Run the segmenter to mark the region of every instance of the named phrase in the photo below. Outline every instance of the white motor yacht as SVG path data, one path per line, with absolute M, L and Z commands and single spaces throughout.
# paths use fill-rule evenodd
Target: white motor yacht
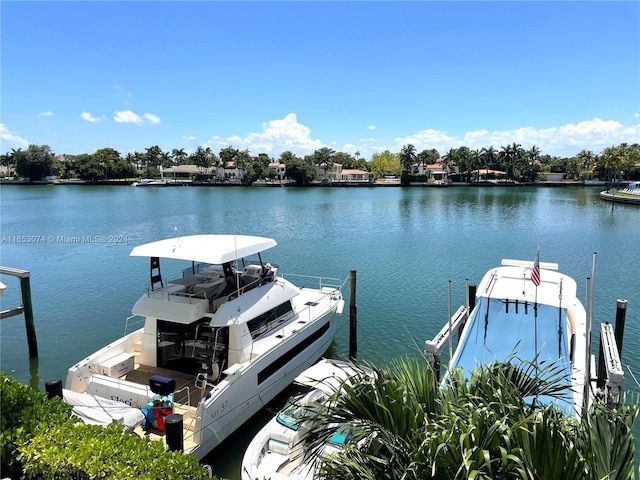
M 194 454 L 201 459 L 283 390 L 301 373 L 325 353 L 334 338 L 336 316 L 341 314 L 344 304 L 338 280 L 312 277 L 318 285 L 313 287 L 297 287 L 283 276 L 276 265 L 262 262 L 261 252 L 277 245 L 274 239 L 254 236 L 232 235 L 195 235 L 162 240 L 134 247 L 130 255 L 150 258 L 150 285 L 133 307 L 133 315 L 127 321 L 140 320 L 140 328 L 109 344 L 69 368 L 63 393 L 77 406 L 76 413 L 92 423 L 109 423 L 115 420 L 136 424 L 136 413 L 146 429 L 144 434 L 161 439 L 165 437 L 163 421 L 165 414 L 181 415 L 183 429 L 182 446 L 185 452 Z M 161 274 L 160 259 L 187 261 L 187 267 L 174 278 Z M 123 404 L 136 410 L 127 414 L 120 408 Z M 85 408 L 76 392 L 87 396 Z M 112 414 L 110 408 L 117 401 Z

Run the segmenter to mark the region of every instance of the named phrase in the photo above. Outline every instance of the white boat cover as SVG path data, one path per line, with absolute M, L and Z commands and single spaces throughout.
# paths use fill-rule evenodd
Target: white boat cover
M 130 254 L 132 256 L 154 257 L 193 261 L 219 265 L 256 254 L 277 245 L 275 240 L 264 237 L 241 235 L 223 235 L 205 234 L 171 238 L 141 245 L 134 248 Z
M 133 429 L 145 419 L 144 415 L 139 408 L 128 405 L 124 403 L 88 394 L 75 392 L 67 389 L 63 389 L 63 398 L 65 402 L 73 406 L 73 413 L 82 419 L 84 423 L 105 426 L 117 421 L 124 424 L 128 428 Z
M 332 359 L 322 359 L 314 365 L 310 367 L 293 380 L 297 384 L 320 390 L 326 393 L 331 394 L 335 392 L 342 384 L 347 381 L 357 373 L 348 362 Z M 366 372 L 371 376 L 374 372 Z

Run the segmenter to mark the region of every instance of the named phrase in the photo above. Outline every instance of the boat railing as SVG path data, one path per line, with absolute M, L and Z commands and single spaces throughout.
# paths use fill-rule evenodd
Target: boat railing
M 322 289 L 323 288 L 333 288 L 339 291 L 342 287 L 341 280 L 336 278 L 315 276 L 304 275 L 298 274 L 292 274 L 289 273 L 285 274 L 279 274 L 278 276 L 282 278 L 289 279 L 294 276 L 296 280 L 294 283 L 301 287 L 306 287 Z M 300 279 L 307 279 L 311 281 L 313 285 L 303 285 Z
M 143 326 L 145 321 L 145 317 L 137 314 L 135 314 L 126 318 L 125 322 L 124 331 L 124 336 L 133 331 L 137 330 Z
M 461 330 L 469 316 L 468 308 L 462 304 L 452 316 L 449 321 L 432 340 L 426 340 L 424 353 L 428 362 L 437 374 L 439 375 L 440 360 L 441 352 L 449 342 L 453 341 L 452 337 L 456 331 L 459 335 Z

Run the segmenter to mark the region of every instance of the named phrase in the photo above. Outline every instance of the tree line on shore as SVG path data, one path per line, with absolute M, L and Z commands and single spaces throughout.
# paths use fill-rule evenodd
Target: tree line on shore
M 264 152 L 252 157 L 249 151 L 226 147 L 217 154 L 209 147 L 200 146 L 191 154 L 182 149 L 164 151 L 157 145 L 146 148 L 144 152 L 133 151 L 124 155 L 112 148 L 102 148 L 91 154 L 64 155 L 56 156 L 49 146 L 31 144 L 25 149 L 14 149 L 0 156 L 0 164 L 8 170 L 0 176 L 12 176 L 13 171 L 20 177 L 35 181 L 50 176 L 65 178 L 78 178 L 89 181 L 102 181 L 111 179 L 154 178 L 161 176 L 161 169 L 182 165 L 196 165 L 203 178 L 218 176 L 218 172 L 231 167 L 239 171 L 242 182 L 248 185 L 260 179 L 274 179 L 278 175 L 275 169 L 269 168 L 270 163 L 285 164 L 285 177 L 294 180 L 300 185 L 305 185 L 314 180 L 318 169 L 326 172 L 336 164 L 341 164 L 343 169 L 356 169 L 368 172 L 373 180 L 385 175 L 400 176 L 404 183 L 424 179 L 428 165 L 440 164 L 448 174 L 450 179 L 470 183 L 484 179 L 499 177 L 509 181 L 535 182 L 541 172 L 564 173 L 569 179 L 587 179 L 596 178 L 610 182 L 622 179 L 631 180 L 640 179 L 640 144 L 621 144 L 606 148 L 598 154 L 584 149 L 573 157 L 565 158 L 543 154 L 536 145 L 527 150 L 515 142 L 497 149 L 492 146 L 476 149 L 465 147 L 451 148 L 443 155 L 434 148 L 418 152 L 413 144 L 404 145 L 400 152 L 385 151 L 373 154 L 370 160 L 363 159 L 357 150 L 354 155 L 324 147 L 316 150 L 311 154 L 301 157 L 287 150 L 274 159 Z

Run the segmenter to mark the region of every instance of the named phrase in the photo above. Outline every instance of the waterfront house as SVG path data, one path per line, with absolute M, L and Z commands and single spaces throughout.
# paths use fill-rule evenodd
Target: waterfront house
M 163 175 L 166 179 L 168 177 L 170 178 L 184 180 L 192 179 L 200 174 L 208 174 L 210 169 L 206 168 L 201 169 L 201 168 L 195 165 L 179 165 L 163 169 Z
M 270 162 L 267 169 L 275 171 L 278 179 L 282 180 L 284 178 L 285 174 L 286 166 L 284 163 L 280 163 L 279 161 L 274 161 L 276 162 Z
M 343 164 L 338 163 L 334 163 L 327 169 L 325 163 L 322 163 L 316 166 L 316 180 L 325 183 L 349 184 L 358 183 L 370 183 L 370 173 L 364 170 L 352 169 L 343 169 Z
M 234 161 L 229 161 L 223 165 L 218 168 L 218 179 L 225 182 L 234 183 L 240 183 L 244 177 L 244 173 L 243 169 L 239 168 Z

